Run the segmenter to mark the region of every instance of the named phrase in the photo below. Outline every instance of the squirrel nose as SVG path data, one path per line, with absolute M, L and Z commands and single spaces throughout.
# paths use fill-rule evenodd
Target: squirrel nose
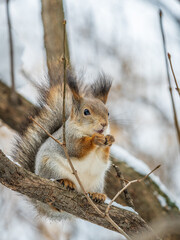
M 107 124 L 105 123 L 101 123 L 101 125 L 103 128 L 107 126 Z

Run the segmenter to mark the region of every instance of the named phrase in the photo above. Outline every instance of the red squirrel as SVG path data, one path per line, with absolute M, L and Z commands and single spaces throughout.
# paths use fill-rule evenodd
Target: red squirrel
M 85 189 L 94 201 L 99 202 L 105 201 L 106 196 L 102 193 L 103 191 L 105 175 L 110 166 L 109 155 L 110 147 L 114 141 L 114 137 L 110 135 L 110 131 L 108 117 L 109 114 L 106 105 L 108 94 L 111 87 L 111 81 L 106 78 L 105 75 L 101 75 L 91 86 L 87 86 L 82 90 L 81 84 L 70 71 L 67 76 L 66 105 L 66 146 L 71 160 Z M 24 167 L 42 177 L 49 179 L 54 179 L 70 190 L 82 191 L 71 169 L 65 156 L 63 148 L 51 138 L 38 126 L 34 122 L 30 122 L 23 134 L 18 138 L 13 158 L 17 161 Z M 39 123 L 56 138 L 61 141 L 63 140 L 62 120 L 63 96 L 63 82 L 61 78 L 58 82 L 50 82 L 50 87 L 41 89 L 42 96 L 41 99 L 41 108 L 39 113 L 33 118 Z M 52 219 L 59 219 L 64 218 L 64 214 L 54 210 L 49 206 L 37 201 L 33 201 L 40 213 Z

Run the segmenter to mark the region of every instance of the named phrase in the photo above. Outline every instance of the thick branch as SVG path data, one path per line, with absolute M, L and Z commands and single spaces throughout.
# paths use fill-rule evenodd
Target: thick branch
M 50 203 L 58 209 L 61 209 L 76 216 L 80 218 L 91 222 L 112 230 L 116 231 L 110 223 L 104 218 L 99 215 L 87 201 L 85 197 L 81 194 L 76 192 L 71 192 L 66 190 L 59 184 L 46 179 L 41 178 L 38 176 L 13 163 L 0 151 L 0 182 L 7 187 L 13 190 L 23 194 L 29 197 L 40 201 L 46 203 Z M 143 231 L 151 231 L 148 227 L 146 223 L 136 214 L 132 212 L 112 206 L 110 211 L 110 215 L 112 218 L 127 234 L 131 235 L 139 233 Z M 99 204 L 98 207 L 104 212 L 108 204 Z

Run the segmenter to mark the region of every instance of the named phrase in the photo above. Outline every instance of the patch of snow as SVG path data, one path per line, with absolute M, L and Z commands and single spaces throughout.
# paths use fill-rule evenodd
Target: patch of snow
M 101 240 L 107 240 L 111 239 L 116 240 L 125 240 L 126 238 L 120 234 L 116 232 L 109 230 L 99 226 L 80 219 L 78 219 L 74 222 L 73 226 L 73 230 L 72 233 L 71 240 L 83 240 L 85 239 L 92 240 L 96 239 Z
M 159 195 L 157 197 L 162 207 L 168 206 L 167 205 L 166 200 L 163 196 Z
M 112 205 L 122 209 L 124 209 L 128 211 L 132 212 L 138 215 L 138 213 L 132 208 L 128 206 L 124 206 L 116 202 L 112 202 L 114 203 Z M 112 199 L 107 198 L 105 201 L 106 204 L 109 204 L 111 200 Z
M 20 167 L 22 166 L 17 162 L 14 160 L 13 159 L 11 156 L 7 156 L 10 161 L 14 163 Z

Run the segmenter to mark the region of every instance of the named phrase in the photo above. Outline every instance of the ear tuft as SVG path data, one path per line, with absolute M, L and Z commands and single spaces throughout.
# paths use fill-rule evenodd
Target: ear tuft
M 108 77 L 103 74 L 100 74 L 96 82 L 94 82 L 91 86 L 91 92 L 94 97 L 99 99 L 105 104 L 107 100 L 108 94 L 112 84 L 112 80 L 108 78 Z

